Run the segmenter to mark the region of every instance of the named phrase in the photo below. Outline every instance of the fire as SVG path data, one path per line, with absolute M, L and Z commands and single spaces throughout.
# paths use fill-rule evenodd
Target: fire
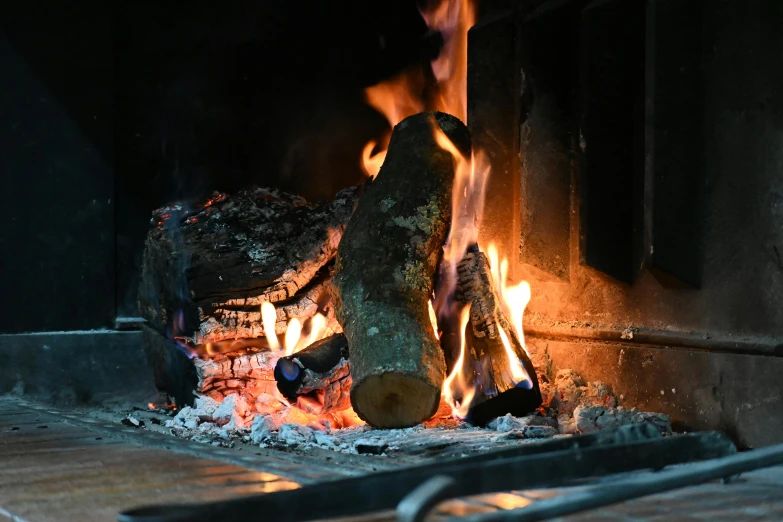
M 459 356 L 450 374 L 444 382 L 443 387 L 442 397 L 452 408 L 452 416 L 456 418 L 466 418 L 473 398 L 475 394 L 475 387 L 468 383 L 464 372 L 466 360 L 466 348 L 465 330 L 468 326 L 470 307 L 466 306 L 461 310 L 459 323 L 460 327 L 460 349 Z
M 438 127 L 434 126 L 434 137 L 439 146 L 453 155 L 455 167 L 455 180 L 452 197 L 452 219 L 450 231 L 444 249 L 441 272 L 442 282 L 437 291 L 435 310 L 438 320 L 448 322 L 456 315 L 454 297 L 457 281 L 457 266 L 471 246 L 479 244 L 478 232 L 488 177 L 490 173 L 489 163 L 481 151 L 474 152 L 470 159 L 465 157 Z M 508 259 L 499 259 L 498 250 L 494 243 L 490 243 L 487 249 L 493 283 L 501 303 L 501 307 L 522 347 L 526 350 L 523 328 L 523 314 L 531 296 L 530 285 L 525 281 L 513 286 L 508 284 Z M 460 354 L 450 375 L 444 383 L 443 398 L 452 406 L 453 416 L 460 418 L 465 418 L 476 391 L 472 384 L 468 382 L 464 375 L 467 362 L 465 330 L 467 326 L 468 309 L 463 309 L 460 315 L 459 331 L 460 339 Z M 514 381 L 525 388 L 532 387 L 532 380 L 516 354 L 506 331 L 501 326 L 499 334 L 504 346 L 510 372 Z M 456 397 L 463 397 L 458 403 Z
M 276 351 L 280 349 L 280 345 L 276 335 L 275 328 L 276 326 L 277 316 L 275 308 L 273 304 L 269 302 L 265 302 L 261 304 L 260 311 L 265 335 L 272 351 Z
M 270 350 L 277 351 L 284 349 L 285 355 L 289 356 L 305 348 L 311 344 L 323 338 L 327 332 L 327 321 L 325 316 L 317 312 L 306 324 L 308 328 L 308 332 L 303 338 L 302 334 L 305 325 L 297 318 L 292 318 L 288 321 L 282 347 L 276 333 L 277 312 L 273 304 L 265 301 L 261 306 L 261 315 L 265 336 L 269 344 Z
M 475 24 L 475 8 L 469 0 L 441 0 L 419 11 L 430 29 L 441 33 L 444 42 L 442 52 L 431 63 L 432 70 L 438 83 L 437 92 L 432 109 L 449 113 L 467 123 L 467 48 L 468 30 Z
M 369 177 L 374 177 L 378 174 L 386 156 L 386 149 L 373 153 L 377 147 L 377 142 L 371 139 L 363 149 L 362 158 L 362 165 L 365 172 Z
M 505 314 L 509 319 L 516 335 L 522 346 L 527 353 L 527 348 L 524 340 L 523 321 L 523 314 L 531 298 L 531 287 L 527 281 L 523 281 L 517 285 L 513 286 L 508 286 L 507 281 L 508 262 L 505 258 L 498 264 L 499 257 L 497 248 L 494 243 L 490 243 L 488 247 L 488 255 L 490 262 L 494 285 L 501 297 L 501 304 Z M 499 265 L 501 270 L 496 270 Z
M 450 113 L 467 123 L 467 32 L 475 22 L 475 8 L 469 0 L 436 0 L 419 10 L 429 29 L 441 33 L 443 40 L 443 47 L 437 58 L 430 63 L 432 72 L 437 82 L 434 95 L 426 97 L 425 78 L 420 69 L 408 69 L 389 79 L 365 89 L 366 102 L 383 115 L 392 128 L 406 117 L 427 110 L 434 110 Z M 368 176 L 374 177 L 378 173 L 386 155 L 388 136 L 385 145 L 372 140 L 363 149 L 361 161 L 362 168 Z
M 440 339 L 441 335 L 439 331 L 436 313 L 433 306 L 432 299 L 428 303 L 428 308 L 429 316 L 433 329 L 436 339 Z

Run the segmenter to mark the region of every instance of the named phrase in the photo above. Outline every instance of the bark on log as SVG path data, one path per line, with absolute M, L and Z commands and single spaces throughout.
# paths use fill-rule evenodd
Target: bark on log
M 311 204 L 297 196 L 255 187 L 233 195 L 217 194 L 206 202 L 198 205 L 174 204 L 155 211 L 145 249 L 139 298 L 140 313 L 152 328 L 168 337 L 176 337 L 194 346 L 229 339 L 253 338 L 264 335 L 259 309 L 263 301 L 274 302 L 278 309 L 276 333 L 284 333 L 289 318 L 296 316 L 303 320 L 311 317 L 328 299 L 329 264 L 334 256 L 345 226 L 354 208 L 359 189 L 344 189 L 332 203 Z
M 468 252 L 458 266 L 457 300 L 470 305 L 470 321 L 466 329 L 466 344 L 470 349 L 467 367 L 473 369 L 473 379 L 477 389 L 466 420 L 481 427 L 496 417 L 510 413 L 515 416 L 523 416 L 533 411 L 541 405 L 542 398 L 534 366 L 501 308 L 500 299 L 493 285 L 489 262 L 484 254 L 476 248 Z M 500 333 L 501 328 L 506 335 L 516 357 L 522 364 L 530 379 L 528 387 L 514 378 L 510 369 L 509 358 Z
M 394 128 L 384 166 L 363 195 L 346 229 L 339 247 L 333 284 L 333 300 L 337 317 L 345 332 L 351 351 L 351 371 L 353 380 L 351 402 L 356 413 L 370 425 L 383 428 L 399 428 L 413 426 L 431 417 L 438 407 L 445 370 L 443 354 L 430 322 L 428 304 L 433 292 L 433 280 L 447 232 L 451 211 L 451 195 L 455 172 L 454 157 L 435 142 L 434 131 L 438 126 L 467 157 L 471 153 L 469 132 L 458 119 L 444 113 L 423 113 L 406 118 Z
M 344 410 L 350 407 L 350 389 L 352 381 L 348 359 L 349 353 L 347 340 L 343 334 L 337 334 L 316 342 L 293 355 L 280 358 L 275 367 L 274 374 L 278 390 L 288 401 L 304 411 L 315 415 Z

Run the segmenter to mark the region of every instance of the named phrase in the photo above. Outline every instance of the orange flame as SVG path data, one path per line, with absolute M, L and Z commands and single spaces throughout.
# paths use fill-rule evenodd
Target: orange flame
M 443 47 L 438 57 L 431 62 L 431 68 L 436 81 L 436 92 L 428 104 L 425 98 L 424 78 L 419 69 L 408 69 L 389 79 L 365 89 L 366 102 L 383 115 L 392 128 L 408 116 L 427 110 L 434 110 L 450 113 L 467 123 L 467 32 L 475 22 L 475 10 L 470 0 L 437 0 L 419 11 L 429 29 L 441 33 L 443 40 Z M 378 173 L 385 158 L 387 144 L 380 144 L 372 140 L 362 150 L 361 166 L 367 175 L 373 177 Z
M 276 331 L 275 331 L 277 319 L 276 309 L 272 303 L 268 302 L 261 303 L 260 309 L 264 333 L 272 351 L 276 351 L 280 349 L 280 344 L 277 338 Z
M 439 317 L 452 313 L 446 300 L 453 296 L 457 279 L 457 267 L 469 246 L 478 243 L 478 233 L 489 172 L 489 163 L 482 151 L 474 152 L 469 160 L 463 155 L 437 125 L 434 125 L 434 139 L 439 146 L 452 154 L 455 164 L 455 178 L 452 194 L 452 214 L 449 235 L 445 244 L 442 265 L 445 277 L 445 287 L 439 291 L 435 307 Z
M 460 355 L 452 371 L 444 383 L 443 397 L 452 407 L 454 417 L 465 418 L 476 390 L 468 381 L 465 330 L 468 324 L 469 307 L 457 312 L 454 297 L 457 281 L 457 266 L 470 246 L 479 244 L 478 234 L 486 187 L 490 169 L 488 160 L 482 151 L 474 149 L 470 157 L 464 156 L 441 130 L 434 124 L 434 137 L 439 146 L 450 153 L 454 159 L 455 177 L 452 200 L 452 219 L 450 231 L 444 249 L 440 286 L 437 290 L 434 304 L 430 301 L 430 317 L 436 336 L 440 338 L 438 327 L 440 321 L 453 323 L 459 313 Z M 476 13 L 471 0 L 433 0 L 420 12 L 430 30 L 441 32 L 444 42 L 441 54 L 430 64 L 437 83 L 435 96 L 426 104 L 411 71 L 407 71 L 389 80 L 367 89 L 365 93 L 367 102 L 385 116 L 392 127 L 407 116 L 422 110 L 437 110 L 449 113 L 467 123 L 467 47 L 468 31 L 475 21 Z M 495 245 L 489 244 L 488 253 L 493 281 L 504 313 L 509 319 L 514 334 L 526 351 L 523 330 L 523 314 L 531 295 L 530 286 L 526 281 L 514 286 L 508 284 L 508 259 L 500 260 Z M 533 383 L 514 350 L 507 331 L 501 328 L 499 333 L 505 349 L 512 378 L 518 383 Z M 362 164 L 368 175 L 373 176 L 378 173 L 386 155 L 385 146 L 372 140 L 363 150 Z M 458 404 L 455 397 L 462 397 Z
M 428 300 L 428 308 L 429 316 L 434 333 L 436 338 L 439 339 L 441 335 L 439 331 L 437 320 L 437 316 L 433 306 L 432 300 Z
M 517 285 L 509 286 L 507 280 L 508 262 L 505 257 L 498 266 L 498 250 L 494 243 L 490 243 L 487 250 L 494 284 L 501 298 L 501 305 L 506 316 L 509 320 L 520 343 L 527 353 L 527 350 L 524 338 L 523 323 L 523 318 L 524 312 L 531 298 L 531 287 L 527 281 L 523 281 Z M 501 270 L 496 270 L 499 265 Z
M 443 400 L 452 406 L 452 417 L 463 419 L 466 418 L 473 398 L 476 392 L 475 386 L 469 384 L 465 373 L 466 351 L 467 349 L 466 344 L 465 331 L 468 326 L 470 307 L 466 306 L 461 310 L 459 323 L 460 327 L 460 349 L 459 356 L 451 372 L 444 382 L 442 392 L 442 396 Z M 461 401 L 457 401 L 456 397 L 461 397 Z
M 327 332 L 327 319 L 320 313 L 316 313 L 309 321 L 309 333 L 302 338 L 303 324 L 298 318 L 292 318 L 288 321 L 283 342 L 283 346 L 286 356 L 292 355 L 324 337 Z M 265 336 L 272 351 L 282 350 L 276 333 L 277 311 L 271 302 L 264 302 L 261 306 L 261 315 Z
M 420 9 L 421 14 L 430 29 L 441 33 L 444 42 L 442 52 L 431 63 L 432 70 L 438 83 L 437 92 L 432 109 L 450 113 L 467 123 L 467 48 L 468 30 L 475 24 L 475 8 L 469 0 L 440 0 L 424 9 Z

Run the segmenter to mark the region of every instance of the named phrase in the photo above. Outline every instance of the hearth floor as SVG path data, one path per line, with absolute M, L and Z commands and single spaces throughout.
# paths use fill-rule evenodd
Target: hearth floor
M 248 446 L 225 448 L 180 439 L 148 429 L 131 427 L 98 415 L 85 415 L 83 411 L 64 411 L 5 396 L 0 402 L 0 520 L 39 522 L 58 521 L 115 521 L 119 511 L 142 504 L 210 501 L 295 488 L 301 485 L 403 465 L 377 456 L 333 454 L 329 460 L 321 453 L 306 455 Z M 783 466 L 746 474 L 729 484 L 712 483 L 636 500 L 566 518 L 570 522 L 679 520 L 688 521 L 783 520 Z M 573 490 L 555 489 L 492 494 L 444 503 L 430 519 L 435 520 L 525 506 L 539 499 L 568 493 Z M 393 514 L 379 514 L 371 520 L 394 520 Z

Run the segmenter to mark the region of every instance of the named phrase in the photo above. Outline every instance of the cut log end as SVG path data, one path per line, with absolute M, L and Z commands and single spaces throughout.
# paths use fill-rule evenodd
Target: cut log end
M 351 401 L 357 414 L 370 425 L 379 428 L 405 428 L 414 426 L 433 416 L 438 408 L 441 391 L 419 377 L 400 373 L 382 373 L 370 375 L 360 383 L 354 385 L 351 391 Z

